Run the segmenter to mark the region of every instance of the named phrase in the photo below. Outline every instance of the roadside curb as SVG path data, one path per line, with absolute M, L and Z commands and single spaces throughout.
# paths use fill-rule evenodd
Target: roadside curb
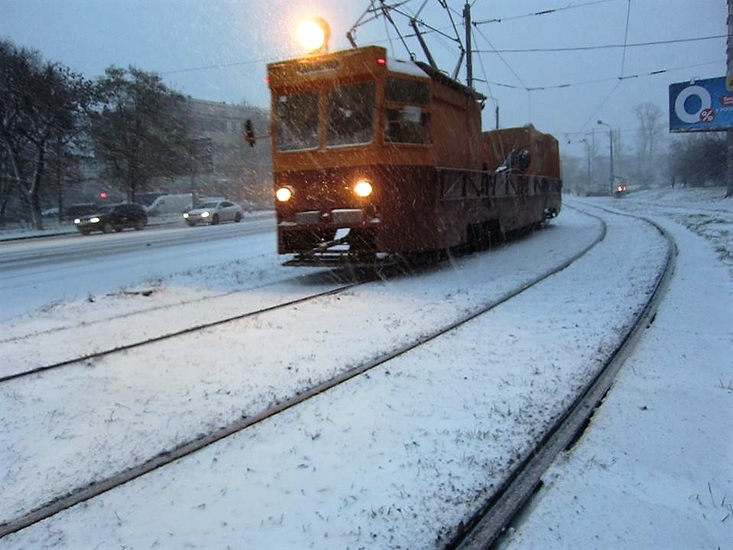
M 41 230 L 35 230 L 22 228 L 14 229 L 0 229 L 0 243 L 5 242 L 10 242 L 27 240 L 50 237 L 54 237 L 73 234 L 77 234 L 78 232 L 73 224 L 67 226 Z M 163 216 L 159 217 L 150 217 L 148 226 L 161 226 L 165 225 L 174 226 L 178 225 L 185 226 L 183 218 L 179 216 Z M 245 215 L 243 221 L 250 219 L 263 218 L 275 216 L 273 211 L 260 211 Z

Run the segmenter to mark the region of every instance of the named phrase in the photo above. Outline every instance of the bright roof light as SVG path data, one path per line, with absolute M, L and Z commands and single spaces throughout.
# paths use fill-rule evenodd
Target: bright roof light
M 308 20 L 301 22 L 297 30 L 297 38 L 301 45 L 309 51 L 314 52 L 327 49 L 330 32 L 329 26 L 326 21 L 320 18 Z

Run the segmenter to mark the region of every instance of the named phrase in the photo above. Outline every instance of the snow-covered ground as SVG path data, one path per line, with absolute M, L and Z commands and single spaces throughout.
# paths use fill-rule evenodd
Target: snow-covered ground
M 583 439 L 544 476 L 545 485 L 505 544 L 504 549 L 605 548 L 719 549 L 733 549 L 733 352 L 733 199 L 723 199 L 724 189 L 664 189 L 633 194 L 612 204 L 623 210 L 649 215 L 674 235 L 679 249 L 675 277 L 655 320 L 632 357 L 627 362 Z
M 679 250 L 675 277 L 652 326 L 621 372 L 616 383 L 580 443 L 558 461 L 545 477 L 545 486 L 504 547 L 508 549 L 603 548 L 733 549 L 733 345 L 733 199 L 723 199 L 724 189 L 666 189 L 637 193 L 614 203 L 618 208 L 651 216 L 675 237 Z
M 566 208 L 550 229 L 486 254 L 460 259 L 431 274 L 376 283 L 300 308 L 296 314 L 263 316 L 178 344 L 80 366 L 0 386 L 2 522 L 35 506 L 44 499 L 111 472 L 198 433 L 246 415 L 368 357 L 374 349 L 386 349 L 493 299 L 584 247 L 600 229 L 599 221 L 582 211 L 601 215 L 608 223 L 608 237 L 580 261 L 511 302 L 453 332 L 305 404 L 25 530 L 0 539 L 0 548 L 438 548 L 456 526 L 592 373 L 641 303 L 664 256 L 664 241 L 647 223 L 595 209 L 599 206 L 645 214 L 667 228 L 680 246 L 677 268 L 668 296 L 584 438 L 545 475 L 546 487 L 533 502 L 532 511 L 505 543 L 513 548 L 657 548 L 726 548 L 733 531 L 733 446 L 731 442 L 733 310 L 731 298 L 733 203 L 716 190 L 643 191 L 619 200 L 566 198 Z M 134 311 L 138 296 L 121 293 L 61 304 L 7 322 L 16 335 L 76 319 L 99 319 L 99 309 Z M 205 285 L 235 290 L 242 280 L 231 273 L 242 265 L 190 271 L 156 281 L 155 301 L 200 299 Z M 280 287 L 242 295 L 242 307 L 286 291 Z M 135 324 L 161 322 L 150 301 L 147 315 L 138 314 Z M 17 343 L 3 338 L 0 349 L 6 363 Z M 270 258 L 261 260 L 270 277 L 279 277 Z M 47 341 L 47 355 L 62 344 Z M 100 339 L 120 336 L 100 330 Z

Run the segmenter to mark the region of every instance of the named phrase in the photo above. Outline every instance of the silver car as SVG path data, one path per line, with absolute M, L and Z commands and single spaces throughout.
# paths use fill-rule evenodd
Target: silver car
M 215 201 L 207 201 L 201 207 L 192 209 L 182 215 L 189 226 L 194 226 L 200 223 L 205 223 L 215 225 L 221 222 L 228 221 L 240 222 L 243 217 L 243 210 L 241 206 L 230 201 L 226 200 L 219 200 Z

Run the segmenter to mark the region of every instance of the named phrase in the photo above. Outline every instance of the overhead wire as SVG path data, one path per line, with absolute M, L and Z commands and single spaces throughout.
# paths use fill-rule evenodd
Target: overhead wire
M 560 8 L 548 9 L 521 15 L 502 18 L 497 18 L 480 21 L 475 21 L 473 25 L 480 25 L 492 23 L 498 23 L 513 20 L 531 17 L 548 15 L 563 11 L 585 7 L 598 4 L 618 1 L 620 0 L 594 0 L 596 1 L 587 2 L 580 4 L 573 4 Z
M 622 55 L 621 65 L 621 69 L 620 73 L 623 77 L 625 66 L 626 53 L 627 47 L 628 37 L 629 23 L 631 7 L 631 0 L 627 0 L 628 2 L 627 6 L 626 23 L 624 37 L 624 45 Z
M 492 48 L 491 52 L 496 54 L 502 62 L 509 70 L 522 85 L 525 89 L 529 89 L 522 79 L 500 53 L 498 53 L 491 42 L 480 29 L 476 28 L 478 32 L 481 36 Z
M 531 120 L 531 92 L 535 91 L 567 88 L 605 82 L 614 82 L 614 86 L 602 100 L 589 120 L 595 117 L 618 89 L 624 81 L 634 78 L 657 75 L 706 65 L 719 64 L 720 60 L 684 66 L 662 69 L 630 75 L 625 74 L 626 55 L 629 48 L 654 46 L 726 38 L 728 35 L 721 35 L 629 44 L 628 40 L 630 24 L 631 0 L 626 0 L 626 12 L 623 43 L 592 46 L 553 48 L 516 49 L 498 50 L 477 26 L 486 24 L 546 15 L 620 0 L 597 0 L 587 2 L 505 18 L 498 18 L 487 20 L 474 21 L 472 25 L 484 41 L 490 46 L 490 50 L 473 50 L 469 53 L 492 53 L 496 55 L 521 85 L 515 85 L 498 82 L 490 82 L 482 56 L 477 56 L 484 77 L 482 81 L 489 91 L 489 97 L 495 99 L 491 89 L 492 85 L 523 90 L 527 91 L 529 112 Z M 610 49 L 622 49 L 620 70 L 618 76 L 609 78 L 545 86 L 528 86 L 506 58 L 500 54 L 505 53 L 552 52 Z M 458 11 L 447 4 L 446 0 L 437 0 L 441 5 L 457 15 Z M 427 32 L 443 32 L 436 28 L 426 25 Z M 471 7 L 476 4 L 476 0 L 472 0 Z M 455 26 L 451 20 L 456 33 Z
M 419 24 L 430 30 L 430 31 L 441 35 L 447 39 L 460 43 L 459 35 L 452 36 L 444 32 L 440 29 L 427 24 L 424 20 L 418 20 Z M 410 20 L 414 18 L 414 15 L 399 8 L 399 6 L 389 6 L 383 4 L 383 9 L 386 17 L 390 10 L 395 12 Z M 455 23 L 451 26 L 455 31 Z M 453 23 L 452 16 L 451 18 L 451 23 Z M 440 2 L 442 6 L 444 4 Z
M 726 38 L 728 35 L 721 35 L 631 44 L 628 43 L 630 23 L 631 0 L 626 0 L 626 12 L 623 44 L 562 48 L 507 49 L 503 50 L 496 49 L 479 27 L 480 25 L 537 16 L 609 2 L 614 0 L 598 0 L 596 1 L 570 5 L 563 8 L 550 9 L 508 18 L 499 18 L 473 22 L 473 26 L 490 47 L 489 50 L 474 50 L 473 53 L 491 53 L 497 55 L 503 65 L 507 67 L 520 84 L 520 86 L 486 80 L 487 86 L 491 85 L 526 90 L 529 98 L 532 91 L 558 89 L 605 82 L 615 82 L 614 86 L 602 100 L 589 119 L 591 121 L 616 92 L 624 81 L 634 78 L 657 75 L 678 70 L 687 69 L 691 67 L 721 63 L 719 61 L 697 64 L 690 66 L 662 69 L 630 75 L 625 74 L 625 62 L 628 49 L 634 47 L 640 47 Z M 529 86 L 522 80 L 502 53 L 555 52 L 607 49 L 618 48 L 622 49 L 620 69 L 617 77 L 589 81 L 557 84 L 558 85 Z M 531 120 L 531 98 L 529 104 L 529 111 Z M 587 120 L 582 127 L 588 125 Z M 483 58 L 478 55 L 479 61 Z
M 621 81 L 616 83 L 616 84 L 601 102 L 599 105 L 588 118 L 581 127 L 581 129 L 586 127 L 589 123 L 591 121 L 595 118 L 602 108 L 621 85 Z
M 565 88 L 608 82 L 615 82 L 613 88 L 599 106 L 596 114 L 625 80 L 656 75 L 720 62 L 709 62 L 681 67 L 663 69 L 630 75 L 625 74 L 626 53 L 630 48 L 647 47 L 727 38 L 727 35 L 720 35 L 634 43 L 628 43 L 630 23 L 631 0 L 626 0 L 626 12 L 623 44 L 612 44 L 555 48 L 497 49 L 479 26 L 487 24 L 547 15 L 621 0 L 596 0 L 504 18 L 473 21 L 471 32 L 472 36 L 480 37 L 491 49 L 473 49 L 472 53 L 481 54 L 494 53 L 516 80 L 518 84 L 512 84 L 489 81 L 482 55 L 477 56 L 484 77 L 483 81 L 489 92 L 489 96 L 493 97 L 492 86 L 526 90 L 531 111 L 531 92 Z M 615 77 L 593 80 L 538 86 L 529 86 L 502 54 L 513 53 L 548 53 L 581 51 L 603 49 L 622 49 L 620 73 Z M 390 15 L 390 11 L 408 18 L 414 18 L 409 9 L 407 0 L 390 3 L 383 0 L 370 0 L 370 4 L 360 20 L 370 21 L 383 16 L 385 29 L 390 47 L 394 50 L 393 38 L 389 29 L 390 24 L 398 36 L 408 54 L 414 60 L 415 54 L 409 47 L 405 40 L 416 35 L 403 34 L 395 21 Z M 447 10 L 451 24 L 444 31 L 421 20 L 418 22 L 426 34 L 433 33 L 443 47 L 449 47 L 447 43 L 458 44 L 460 48 L 464 47 L 453 16 L 464 15 L 449 5 L 447 0 L 436 0 L 442 7 Z M 272 61 L 265 59 L 260 59 L 230 63 L 221 63 L 161 72 L 162 76 L 210 69 L 220 69 Z M 449 29 L 453 32 L 453 37 L 448 33 Z M 477 0 L 473 0 L 471 6 L 475 5 Z M 359 25 L 355 25 L 351 32 Z
M 398 13 L 402 13 L 395 7 L 387 6 L 384 2 L 380 2 L 381 6 L 381 10 L 384 18 L 391 24 L 397 34 L 405 49 L 408 53 L 411 59 L 414 59 L 415 55 L 410 49 L 405 40 L 399 28 L 392 18 L 389 12 L 390 9 L 395 9 Z
M 719 65 L 725 60 L 716 60 L 683 66 L 656 70 L 644 73 L 599 79 L 553 85 L 545 86 L 540 86 L 525 88 L 510 84 L 498 82 L 491 82 L 491 84 L 507 88 L 526 89 L 530 91 L 550 90 L 555 89 L 567 88 L 607 82 L 623 81 L 648 76 L 654 76 L 666 73 L 682 70 L 687 70 L 693 68 L 710 65 Z
M 728 38 L 726 34 L 708 36 L 668 40 L 633 43 L 629 44 L 609 44 L 594 46 L 580 46 L 549 48 L 527 48 L 521 49 L 517 48 L 509 49 L 483 50 L 474 50 L 474 53 L 552 53 L 563 52 L 586 51 L 609 49 L 614 49 L 644 47 L 685 43 Z
M 241 66 L 262 63 L 268 63 L 272 61 L 271 59 L 257 59 L 259 60 L 254 60 L 226 63 L 220 63 L 202 66 L 193 67 L 180 69 L 176 69 L 157 72 L 161 75 L 166 75 L 190 72 L 213 69 L 218 69 Z
M 499 127 L 499 106 L 498 99 L 494 95 L 483 60 L 482 56 L 478 56 L 478 62 L 484 79 L 475 79 L 485 84 L 488 91 L 487 98 L 493 101 L 495 105 L 495 121 L 494 121 L 496 129 L 500 128 Z M 475 35 L 473 35 L 474 30 L 471 28 L 472 36 L 473 40 L 475 40 Z
M 553 48 L 501 49 L 474 49 L 472 53 L 496 53 L 505 65 L 509 65 L 506 59 L 497 54 L 512 53 L 548 53 L 586 51 L 609 49 L 632 48 L 685 43 L 728 38 L 726 34 L 668 40 L 621 44 L 609 44 L 594 46 L 584 46 Z M 720 61 L 714 61 L 674 68 L 660 69 L 646 73 L 601 79 L 554 85 L 533 87 L 532 89 L 549 89 L 581 85 L 653 75 L 717 63 Z M 263 58 L 252 60 L 214 64 L 162 71 L 158 74 L 166 75 L 214 69 L 220 69 L 243 66 L 252 64 L 267 63 L 275 60 Z M 387 20 L 385 20 L 385 29 L 388 35 L 387 42 L 392 43 L 392 39 Z M 475 29 L 487 43 L 493 46 L 480 29 Z M 479 63 L 484 67 L 483 73 L 486 77 L 486 72 L 482 57 L 478 56 Z M 501 83 L 494 83 L 504 87 L 517 87 L 512 85 Z
M 626 0 L 626 12 L 624 34 L 624 40 L 622 44 L 611 44 L 599 46 L 590 46 L 555 48 L 507 49 L 498 50 L 477 26 L 491 23 L 496 23 L 532 17 L 542 16 L 607 3 L 616 2 L 620 0 L 594 0 L 594 1 L 568 5 L 564 7 L 548 9 L 510 17 L 475 21 L 471 24 L 491 49 L 487 50 L 473 49 L 471 53 L 494 53 L 518 81 L 520 86 L 496 82 L 492 84 L 504 87 L 522 89 L 528 92 L 553 89 L 565 88 L 609 81 L 617 82 L 611 94 L 616 90 L 622 81 L 633 78 L 656 75 L 680 69 L 663 69 L 631 75 L 625 75 L 625 64 L 627 49 L 635 47 L 640 47 L 725 38 L 728 35 L 721 35 L 671 40 L 628 44 L 631 7 L 631 0 Z M 621 64 L 619 76 L 606 79 L 546 86 L 528 86 L 506 58 L 500 54 L 505 53 L 552 52 L 594 50 L 599 49 L 622 49 Z M 485 77 L 483 81 L 489 89 L 492 83 L 486 77 L 486 71 L 482 57 L 477 56 Z M 449 12 L 459 15 L 459 11 L 449 6 L 446 0 L 437 0 Z M 441 32 L 438 28 L 427 26 L 428 31 Z M 455 26 L 451 16 L 451 22 L 456 33 Z M 475 5 L 476 0 L 471 5 Z

